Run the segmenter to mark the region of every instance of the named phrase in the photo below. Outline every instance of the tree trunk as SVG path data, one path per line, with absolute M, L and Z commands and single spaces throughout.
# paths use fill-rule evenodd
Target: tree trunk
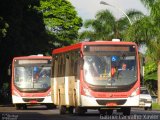
M 158 74 L 157 72 L 158 78 L 158 82 L 157 80 L 158 88 L 158 103 L 160 106 L 160 61 L 158 61 Z

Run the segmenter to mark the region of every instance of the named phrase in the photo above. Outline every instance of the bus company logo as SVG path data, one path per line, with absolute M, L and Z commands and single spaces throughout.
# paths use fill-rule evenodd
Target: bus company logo
M 113 97 L 113 94 L 110 94 L 109 97 Z
M 11 114 L 5 113 L 3 114 L 2 115 L 2 120 L 18 120 L 18 115 Z

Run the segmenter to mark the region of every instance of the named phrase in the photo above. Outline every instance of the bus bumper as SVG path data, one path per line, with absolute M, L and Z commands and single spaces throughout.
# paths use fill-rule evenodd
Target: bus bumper
M 38 103 L 37 104 L 45 103 L 43 104 L 48 103 L 53 103 L 51 99 L 51 96 L 41 97 L 35 97 L 37 98 L 31 97 L 21 97 L 13 95 L 12 96 L 12 103 L 15 104 L 27 103 L 30 104 L 34 103 L 34 104 Z
M 139 95 L 133 97 L 123 98 L 96 98 L 87 96 L 81 95 L 81 106 L 84 107 L 138 107 L 139 105 Z

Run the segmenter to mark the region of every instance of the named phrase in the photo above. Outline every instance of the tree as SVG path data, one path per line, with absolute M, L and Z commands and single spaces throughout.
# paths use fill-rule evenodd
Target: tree
M 152 44 L 151 42 L 149 46 L 148 44 L 150 54 L 149 52 L 149 54 L 152 59 L 152 60 L 156 62 L 158 67 L 157 71 L 158 81 L 157 80 L 158 88 L 157 94 L 158 96 L 158 102 L 160 105 L 160 53 L 159 55 L 160 51 L 160 43 L 156 41 L 152 41 Z M 159 37 L 158 39 L 160 39 Z
M 160 15 L 159 11 L 160 9 L 160 0 L 141 0 L 141 1 L 149 10 L 150 15 L 146 16 L 138 21 L 132 26 L 129 29 L 126 33 L 126 36 L 131 36 L 127 38 L 138 43 L 139 44 L 146 44 L 147 48 L 148 46 L 149 54 L 150 58 L 157 63 L 158 68 L 157 73 L 158 79 L 157 84 L 158 82 L 158 102 L 160 105 L 160 57 L 159 53 L 160 49 L 160 25 L 159 21 Z
M 147 44 L 147 45 L 149 44 L 151 39 L 154 39 L 155 30 L 153 29 L 154 27 L 151 21 L 150 17 L 146 16 L 143 17 L 135 22 L 134 22 L 132 26 L 131 26 L 125 31 L 125 35 L 124 35 L 126 40 L 130 41 L 134 41 L 135 42 L 139 45 L 143 44 Z
M 82 25 L 82 20 L 81 18 L 77 16 L 77 11 L 76 13 L 75 9 L 69 1 L 65 0 L 40 0 L 40 4 L 41 6 L 36 9 L 40 10 L 38 11 L 43 13 L 44 22 L 48 31 L 50 31 L 60 40 L 61 44 L 63 44 L 62 42 L 69 44 L 75 40 L 76 40 L 78 35 L 78 31 Z
M 7 28 L 8 30 L 9 26 L 4 20 L 3 17 L 0 16 L 0 39 L 1 39 L 5 37 L 7 33 Z
M 84 27 L 87 28 L 88 28 L 92 29 L 88 31 L 92 31 L 90 35 L 89 32 L 85 32 L 81 33 L 80 38 L 82 39 L 85 37 L 83 36 L 87 37 L 87 35 L 88 34 L 88 35 L 88 37 L 90 37 L 95 40 L 98 39 L 105 40 L 109 40 L 113 38 L 119 38 L 123 39 L 123 37 L 125 30 L 131 25 L 126 17 L 123 17 L 117 20 L 109 10 L 103 10 L 96 13 L 95 19 L 86 20 L 84 23 Z M 144 15 L 140 12 L 135 10 L 129 10 L 128 12 L 127 10 L 127 15 L 132 19 L 136 20 L 137 19 L 141 16 Z M 84 33 L 86 33 L 88 33 L 85 36 Z
M 160 53 L 159 55 L 160 47 L 160 25 L 159 21 L 160 15 L 159 11 L 160 9 L 160 0 L 155 0 L 151 1 L 147 0 L 140 0 L 149 8 L 150 12 L 150 16 L 152 24 L 154 27 L 151 29 L 154 30 L 155 34 L 154 32 L 154 39 L 151 39 L 151 41 L 148 45 L 148 46 L 150 50 L 151 59 L 152 57 L 157 63 L 158 68 L 157 72 L 158 78 L 157 84 L 158 82 L 158 102 L 160 105 Z M 152 26 L 147 26 L 150 27 Z
M 1 54 L 0 61 L 0 83 L 7 82 L 9 83 L 11 79 L 7 74 L 7 70 L 9 66 L 12 62 L 13 57 L 20 56 L 24 56 L 36 54 L 46 54 L 46 52 L 49 56 L 51 53 L 52 48 L 56 48 L 58 44 L 62 44 L 64 45 L 69 44 L 69 40 L 73 41 L 73 39 L 77 37 L 77 34 L 79 29 L 81 25 L 81 18 L 77 17 L 77 14 L 72 5 L 68 2 L 64 0 L 23 0 L 0 0 L 0 56 Z M 38 11 L 40 6 L 42 2 L 46 1 L 47 5 L 49 5 L 55 9 L 51 9 L 46 7 L 46 9 L 41 9 L 41 11 Z M 52 30 L 49 29 L 52 28 L 57 28 L 56 32 Z M 0 90 L 2 85 L 3 84 L 0 84 Z M 45 3 L 41 5 L 43 6 Z M 46 15 L 49 14 L 48 16 Z M 56 26 L 51 26 L 54 25 Z M 54 32 L 55 34 L 52 33 Z
M 1 55 L 0 62 L 0 83 L 6 82 L 10 83 L 11 78 L 7 74 L 7 70 L 9 66 L 12 62 L 13 57 L 18 56 L 23 56 L 41 53 L 44 54 L 47 52 L 51 53 L 51 50 L 49 50 L 48 45 L 49 37 L 45 30 L 45 28 L 42 17 L 43 17 L 41 13 L 38 13 L 38 12 L 34 7 L 39 5 L 39 0 L 24 0 L 26 1 L 20 0 L 11 0 L 13 1 L 7 0 L 0 0 L 0 14 L 1 18 L 0 23 L 0 30 L 2 27 L 2 37 L 0 34 L 0 57 Z M 0 88 L 2 88 L 2 84 L 0 84 Z

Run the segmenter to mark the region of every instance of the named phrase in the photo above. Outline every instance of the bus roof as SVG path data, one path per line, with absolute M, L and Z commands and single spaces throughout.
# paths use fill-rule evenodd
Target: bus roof
M 121 42 L 107 41 L 94 41 L 92 42 L 83 42 L 76 44 L 72 44 L 74 45 L 67 46 L 60 48 L 54 49 L 52 52 L 52 54 L 56 54 L 65 52 L 73 50 L 80 48 L 85 45 L 105 45 L 103 44 L 110 45 L 136 45 L 136 43 L 132 42 L 124 42 L 126 41 Z
M 52 57 L 50 56 L 40 56 L 36 55 L 33 55 L 29 56 L 24 56 L 14 57 L 13 60 L 18 59 L 52 59 Z

